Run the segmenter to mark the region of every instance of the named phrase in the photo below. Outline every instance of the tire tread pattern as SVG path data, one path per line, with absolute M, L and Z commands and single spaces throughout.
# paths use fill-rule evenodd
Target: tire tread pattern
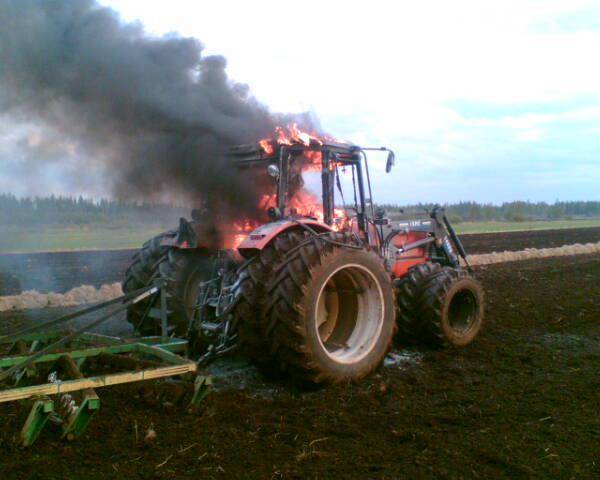
M 419 316 L 416 311 L 416 302 L 419 295 L 424 284 L 428 279 L 442 270 L 442 266 L 438 263 L 430 262 L 427 262 L 411 267 L 404 276 L 395 281 L 395 288 L 397 296 L 397 322 L 399 333 L 402 340 L 413 341 L 418 341 L 421 330 L 421 324 Z
M 308 292 L 313 270 L 322 263 L 326 256 L 334 255 L 344 248 L 324 241 L 314 240 L 297 249 L 275 268 L 274 278 L 266 287 L 266 296 L 270 300 L 266 303 L 261 319 L 261 329 L 267 343 L 270 347 L 268 351 L 272 363 L 281 371 L 289 374 L 296 380 L 309 384 L 337 383 L 345 379 L 332 377 L 320 370 L 308 346 L 306 326 L 303 319 L 306 314 L 300 302 Z M 352 235 L 340 233 L 330 233 L 330 239 L 342 243 L 357 243 Z M 377 262 L 383 264 L 379 256 L 372 252 L 367 252 L 375 257 Z M 371 373 L 366 370 L 361 378 Z M 391 347 L 391 340 L 388 349 Z
M 423 341 L 434 347 L 443 347 L 449 345 L 442 328 L 442 310 L 446 295 L 452 287 L 454 283 L 461 279 L 466 278 L 475 279 L 467 270 L 459 268 L 443 267 L 438 273 L 432 276 L 425 282 L 417 299 L 417 306 L 416 310 L 422 326 L 421 333 Z M 483 308 L 482 304 L 479 308 Z

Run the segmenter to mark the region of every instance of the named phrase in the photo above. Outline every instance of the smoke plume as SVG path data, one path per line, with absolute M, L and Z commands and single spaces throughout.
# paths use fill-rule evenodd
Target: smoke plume
M 49 130 L 53 139 L 62 138 L 69 149 L 77 152 L 77 172 L 83 176 L 89 168 L 101 163 L 103 178 L 115 197 L 125 199 L 178 198 L 193 203 L 201 202 L 224 215 L 228 209 L 255 208 L 255 193 L 249 180 L 234 170 L 223 155 L 227 147 L 234 144 L 253 142 L 270 134 L 279 119 L 252 97 L 247 86 L 227 79 L 225 57 L 202 55 L 203 47 L 199 40 L 172 35 L 160 37 L 148 36 L 140 23 L 124 23 L 114 11 L 89 0 L 0 0 L 0 111 L 4 117 L 16 122 L 34 122 Z M 36 162 L 44 161 L 43 152 L 37 150 Z

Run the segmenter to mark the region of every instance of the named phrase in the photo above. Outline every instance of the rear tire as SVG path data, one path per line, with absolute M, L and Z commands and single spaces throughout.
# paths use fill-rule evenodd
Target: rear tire
M 152 281 L 162 279 L 165 283 L 167 298 L 168 324 L 176 335 L 185 335 L 190 324 L 195 314 L 200 292 L 200 283 L 211 278 L 213 262 L 204 252 L 182 250 L 170 248 L 164 256 L 156 263 Z M 156 320 L 158 329 L 161 323 Z
M 300 381 L 316 384 L 361 380 L 378 368 L 389 349 L 395 332 L 394 296 L 389 276 L 380 258 L 373 252 L 336 246 L 321 240 L 315 239 L 293 251 L 276 269 L 274 279 L 267 288 L 262 325 L 263 334 L 267 342 L 271 364 Z M 341 240 L 346 243 L 352 242 L 349 237 Z M 339 235 L 330 237 L 340 242 Z
M 471 343 L 482 329 L 484 314 L 484 293 L 481 284 L 466 270 L 444 267 L 438 274 L 434 275 L 426 281 L 417 301 L 417 312 L 422 328 L 423 340 L 435 347 L 450 346 L 463 347 Z
M 298 230 L 284 231 L 254 257 L 239 268 L 238 273 L 239 280 L 235 286 L 233 292 L 237 302 L 234 313 L 239 335 L 250 360 L 265 374 L 271 377 L 277 376 L 278 372 L 273 366 L 272 358 L 269 354 L 269 343 L 264 334 L 264 329 L 262 323 L 262 307 L 267 283 L 272 279 L 273 269 L 282 262 L 285 254 L 307 238 L 306 233 Z
M 163 232 L 144 243 L 141 249 L 134 254 L 132 262 L 126 271 L 122 287 L 123 292 L 127 294 L 145 287 L 151 283 L 155 268 L 155 263 L 164 255 L 168 247 L 160 246 L 161 240 L 173 232 Z M 148 306 L 148 299 L 130 306 L 127 311 L 127 321 L 135 328 L 140 322 Z M 140 326 L 140 330 L 144 330 L 146 326 Z
M 124 293 L 128 293 L 150 285 L 158 279 L 166 280 L 168 324 L 178 336 L 186 333 L 189 323 L 193 316 L 198 296 L 199 283 L 203 280 L 210 278 L 212 262 L 203 252 L 182 250 L 160 245 L 161 240 L 174 232 L 166 232 L 146 242 L 141 250 L 135 254 L 133 261 L 126 273 L 126 277 L 122 285 Z M 151 307 L 159 307 L 159 296 L 155 295 L 130 307 L 127 311 L 127 320 L 141 335 L 154 335 L 160 333 L 160 321 L 156 319 L 143 317 Z

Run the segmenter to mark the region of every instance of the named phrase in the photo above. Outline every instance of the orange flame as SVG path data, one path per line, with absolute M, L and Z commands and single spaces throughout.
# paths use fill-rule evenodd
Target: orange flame
M 301 216 L 314 218 L 318 221 L 322 223 L 324 222 L 323 206 L 317 197 L 303 188 L 298 191 L 289 201 L 289 206 L 291 213 Z M 335 231 L 343 230 L 347 225 L 347 217 L 344 209 L 340 208 L 334 208 L 332 228 Z
M 273 138 L 266 138 L 259 141 L 259 146 L 267 156 L 273 155 L 277 145 L 302 145 L 306 146 L 317 145 L 323 145 L 324 141 L 333 141 L 339 143 L 347 143 L 342 141 L 327 137 L 320 137 L 313 133 L 302 131 L 295 122 L 289 125 L 276 127 Z M 300 188 L 289 200 L 287 214 L 296 216 L 313 218 L 322 223 L 324 222 L 323 207 L 319 199 L 304 188 Z M 232 223 L 233 231 L 225 243 L 226 248 L 237 248 L 242 241 L 246 238 L 251 231 L 261 225 L 257 221 L 243 220 Z M 302 172 L 313 172 L 322 170 L 322 155 L 320 151 L 309 150 L 301 152 L 304 161 L 300 164 Z M 334 208 L 332 229 L 336 231 L 343 230 L 348 227 L 348 220 L 345 210 L 341 208 Z M 257 206 L 259 211 L 265 211 L 270 207 L 276 207 L 275 196 L 271 195 L 263 195 L 260 199 Z
M 323 145 L 323 141 L 316 135 L 301 130 L 295 122 L 285 127 L 279 126 L 275 128 L 275 134 L 273 139 L 263 139 L 259 141 L 259 145 L 267 155 L 272 155 L 275 149 L 273 145 L 292 145 L 299 144 L 307 146 L 310 146 L 313 142 L 319 145 Z

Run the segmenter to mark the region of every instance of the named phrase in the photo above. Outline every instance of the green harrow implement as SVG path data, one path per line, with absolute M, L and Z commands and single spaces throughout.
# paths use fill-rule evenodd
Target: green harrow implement
M 24 447 L 32 445 L 48 422 L 59 425 L 62 439 L 73 440 L 83 434 L 89 422 L 99 409 L 101 402 L 96 392 L 98 388 L 121 384 L 178 376 L 195 377 L 194 388 L 191 405 L 197 405 L 207 394 L 212 384 L 211 378 L 197 375 L 198 365 L 188 357 L 188 340 L 168 336 L 167 327 L 164 289 L 158 284 L 137 291 L 109 301 L 101 303 L 47 322 L 23 329 L 13 334 L 0 337 L 0 403 L 25 400 L 33 405 L 21 431 L 20 442 Z M 161 308 L 149 310 L 148 315 L 161 320 L 162 336 L 123 338 L 91 333 L 92 329 L 150 295 L 161 295 Z M 81 328 L 43 331 L 106 308 L 116 305 L 112 310 Z

